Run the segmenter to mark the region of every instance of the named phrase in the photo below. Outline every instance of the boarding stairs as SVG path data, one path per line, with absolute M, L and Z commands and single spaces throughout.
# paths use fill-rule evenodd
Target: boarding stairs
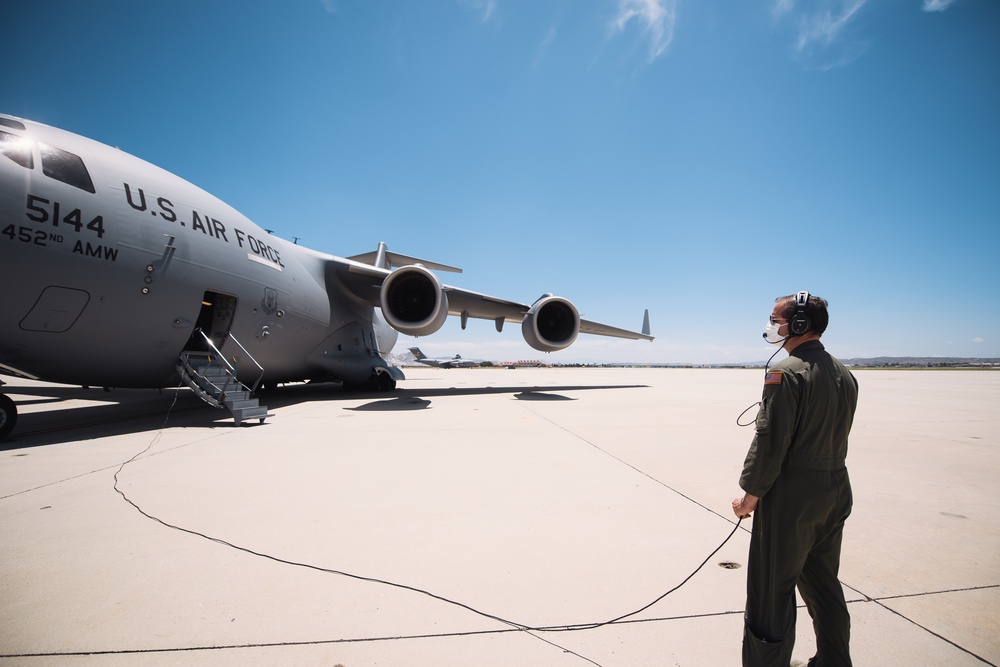
M 200 334 L 208 346 L 208 351 L 198 350 L 185 350 L 181 355 L 177 368 L 179 374 L 184 383 L 192 389 L 198 397 L 213 407 L 220 409 L 228 409 L 234 418 L 235 425 L 240 426 L 245 420 L 259 419 L 260 423 L 273 415 L 253 397 L 263 373 L 263 369 L 231 334 L 226 334 L 243 352 L 244 357 L 253 363 L 261 373 L 252 387 L 248 387 L 237 378 L 236 356 L 231 364 L 206 334 L 199 329 L 195 332 Z

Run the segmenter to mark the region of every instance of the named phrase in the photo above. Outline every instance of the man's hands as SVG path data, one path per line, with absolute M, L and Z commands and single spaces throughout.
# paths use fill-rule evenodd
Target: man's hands
M 759 497 L 746 493 L 743 497 L 733 500 L 732 505 L 733 510 L 736 516 L 741 519 L 748 518 L 758 505 Z

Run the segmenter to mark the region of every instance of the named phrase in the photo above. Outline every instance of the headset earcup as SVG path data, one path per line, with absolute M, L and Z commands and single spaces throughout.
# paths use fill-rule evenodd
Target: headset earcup
M 800 291 L 796 296 L 796 311 L 789 322 L 789 330 L 792 336 L 804 335 L 811 327 L 811 320 L 806 310 L 810 294 L 806 291 Z
M 802 313 L 798 313 L 793 316 L 789 323 L 789 329 L 792 335 L 798 336 L 802 335 L 808 331 L 810 327 L 810 318 L 806 315 Z

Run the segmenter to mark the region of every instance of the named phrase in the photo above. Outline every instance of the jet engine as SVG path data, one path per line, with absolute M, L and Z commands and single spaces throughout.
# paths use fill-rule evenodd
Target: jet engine
M 380 301 L 382 313 L 388 324 L 398 331 L 407 335 L 420 336 L 432 334 L 441 328 L 448 315 L 448 300 L 442 284 L 435 274 L 421 265 L 408 265 L 394 270 L 383 282 L 380 292 Z
M 532 348 L 545 352 L 557 351 L 566 348 L 574 342 L 580 330 L 580 316 L 575 306 L 567 300 L 549 294 L 542 297 L 533 304 L 522 321 L 522 333 L 525 340 Z

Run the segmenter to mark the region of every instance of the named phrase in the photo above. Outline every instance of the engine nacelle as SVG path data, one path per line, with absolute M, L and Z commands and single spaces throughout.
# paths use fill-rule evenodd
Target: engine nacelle
M 565 299 L 547 294 L 533 304 L 522 321 L 522 333 L 525 340 L 532 348 L 545 352 L 557 351 L 566 348 L 574 342 L 580 330 L 580 316 L 575 306 Z
M 383 282 L 380 292 L 380 301 L 382 313 L 388 324 L 401 333 L 414 336 L 430 335 L 440 329 L 448 315 L 448 300 L 442 284 L 434 273 L 420 265 L 409 265 L 394 270 Z

